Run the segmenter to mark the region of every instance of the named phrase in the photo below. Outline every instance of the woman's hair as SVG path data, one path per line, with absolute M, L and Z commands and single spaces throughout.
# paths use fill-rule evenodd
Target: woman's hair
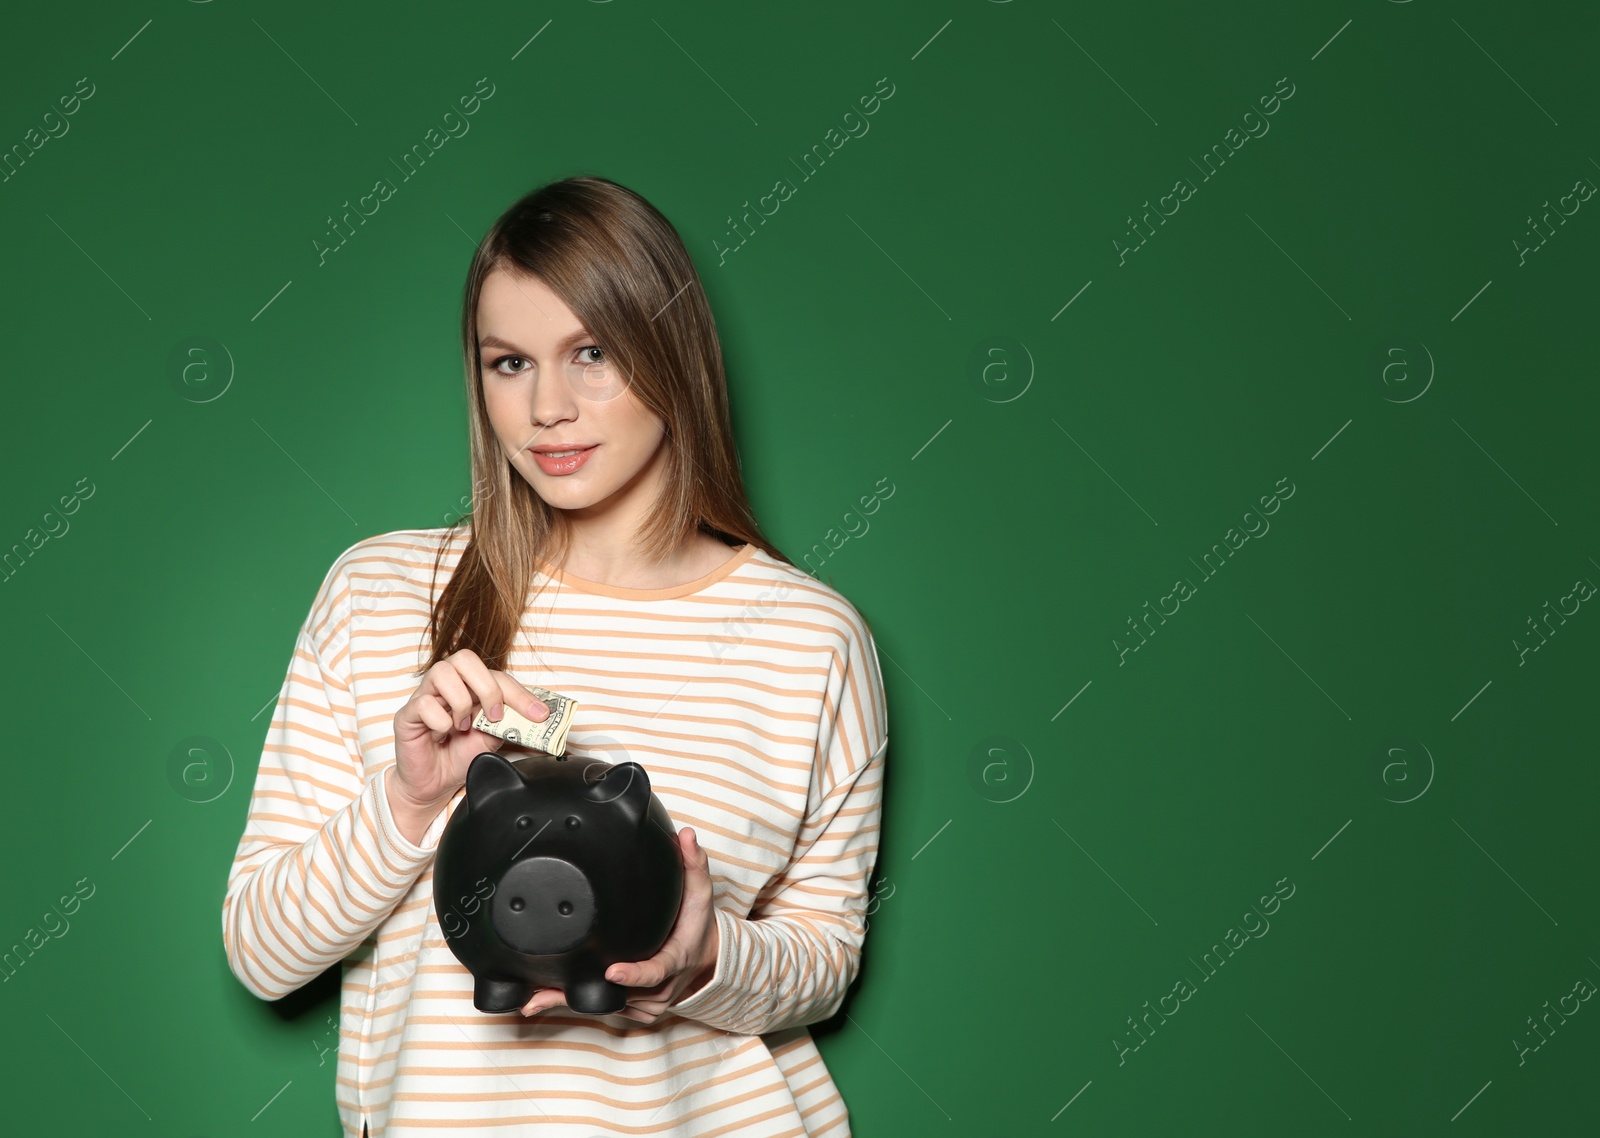
M 471 511 L 448 528 L 470 524 L 470 537 L 456 569 L 432 611 L 428 629 L 432 655 L 421 672 L 461 648 L 471 648 L 490 668 L 503 670 L 532 587 L 538 559 L 562 567 L 571 543 L 565 514 L 544 502 L 514 468 L 492 428 L 484 398 L 477 315 L 483 280 L 495 270 L 536 276 L 572 310 L 640 401 L 664 421 L 668 463 L 663 492 L 643 526 L 640 543 L 655 558 L 665 557 L 698 529 L 730 544 L 749 543 L 790 564 L 763 535 L 747 501 L 730 422 L 725 373 L 715 323 L 693 263 L 672 223 L 640 195 L 604 177 L 579 176 L 553 182 L 524 195 L 498 218 L 478 247 L 466 277 L 461 324 L 473 483 Z M 434 582 L 453 533 L 447 531 L 434 564 Z

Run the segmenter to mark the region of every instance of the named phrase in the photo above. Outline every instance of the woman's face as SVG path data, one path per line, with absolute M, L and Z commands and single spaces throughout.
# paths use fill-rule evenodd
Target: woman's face
M 548 505 L 592 517 L 616 508 L 631 521 L 642 519 L 661 488 L 666 457 L 663 421 L 636 398 L 622 370 L 603 345 L 597 345 L 565 303 L 538 278 L 497 270 L 488 275 L 481 290 L 477 316 L 483 391 L 492 428 L 514 467 Z M 535 450 L 570 449 L 591 448 L 569 458 L 536 457 Z

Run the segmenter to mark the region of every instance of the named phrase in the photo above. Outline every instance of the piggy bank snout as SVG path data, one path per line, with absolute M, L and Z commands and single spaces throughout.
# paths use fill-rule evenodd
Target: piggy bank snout
M 501 878 L 493 895 L 491 921 L 502 942 L 518 951 L 534 955 L 550 955 L 571 951 L 590 937 L 596 923 L 597 907 L 593 890 L 587 876 L 573 863 L 553 856 L 528 857 L 512 865 Z

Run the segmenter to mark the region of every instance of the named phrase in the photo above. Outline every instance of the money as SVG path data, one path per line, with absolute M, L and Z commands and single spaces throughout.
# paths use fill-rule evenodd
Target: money
M 473 723 L 474 728 L 517 745 L 540 750 L 555 756 L 564 756 L 567 734 L 578 702 L 566 696 L 538 687 L 529 687 L 529 691 L 537 698 L 546 703 L 550 710 L 548 718 L 541 722 L 534 722 L 510 706 L 504 705 L 501 720 L 491 721 L 484 710 L 479 711 Z

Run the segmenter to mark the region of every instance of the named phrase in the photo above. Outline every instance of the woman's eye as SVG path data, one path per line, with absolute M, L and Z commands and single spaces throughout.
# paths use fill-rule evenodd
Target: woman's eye
M 519 355 L 505 355 L 496 359 L 488 366 L 501 375 L 510 376 L 520 375 L 530 369 L 532 363 L 527 358 Z M 577 362 L 585 366 L 592 366 L 605 363 L 604 350 L 598 346 L 591 345 L 577 349 Z M 508 371 L 503 367 L 510 361 L 519 361 L 523 366 Z
M 527 363 L 526 358 L 514 355 L 507 355 L 497 359 L 490 365 L 492 369 L 503 375 L 516 375 L 521 373 L 526 368 L 520 368 L 512 372 L 506 372 L 501 369 L 501 365 L 510 360 L 517 360 Z

